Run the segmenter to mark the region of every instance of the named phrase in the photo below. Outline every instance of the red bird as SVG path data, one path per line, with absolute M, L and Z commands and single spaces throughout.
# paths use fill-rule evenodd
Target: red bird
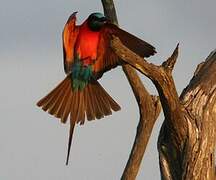
M 104 89 L 97 80 L 102 77 L 103 73 L 121 64 L 122 62 L 110 47 L 110 40 L 112 39 L 112 35 L 119 37 L 123 44 L 142 57 L 148 57 L 156 53 L 155 48 L 146 42 L 138 38 L 119 28 L 115 25 L 109 22 L 107 18 L 100 13 L 92 13 L 84 22 L 84 23 L 78 26 L 76 24 L 76 11 L 69 18 L 64 28 L 62 36 L 63 42 L 64 66 L 65 73 L 67 74 L 66 78 L 53 90 L 46 96 L 39 101 L 37 105 L 50 114 L 60 119 L 62 123 L 66 123 L 68 116 L 70 116 L 70 127 L 67 158 L 66 163 L 67 165 L 68 163 L 73 132 L 75 124 L 78 123 L 83 124 L 85 120 L 85 116 L 89 120 L 99 119 L 112 114 L 112 110 L 116 111 L 120 110 L 120 107 Z

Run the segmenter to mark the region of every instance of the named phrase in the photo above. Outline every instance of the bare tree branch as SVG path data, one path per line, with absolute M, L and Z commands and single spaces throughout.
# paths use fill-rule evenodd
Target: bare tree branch
M 178 45 L 171 57 L 160 66 L 157 66 L 148 62 L 125 47 L 117 37 L 114 37 L 111 45 L 116 54 L 123 60 L 151 79 L 155 85 L 159 93 L 161 102 L 165 116 L 165 120 L 161 129 L 158 141 L 158 146 L 160 161 L 161 175 L 162 179 L 187 179 L 211 180 L 215 179 L 215 156 L 216 120 L 216 52 L 211 53 L 207 60 L 198 67 L 193 78 L 187 88 L 183 92 L 179 100 L 171 73 L 177 58 L 178 50 Z
M 179 151 L 183 151 L 185 139 L 185 136 L 187 132 L 187 125 L 186 121 L 184 117 L 185 115 L 185 111 L 179 100 L 178 96 L 172 76 L 169 69 L 149 63 L 144 59 L 140 57 L 123 45 L 118 37 L 114 37 L 111 45 L 116 54 L 123 60 L 128 63 L 135 68 L 145 75 L 150 78 L 155 85 L 158 91 L 160 96 L 160 100 L 162 105 L 165 117 L 166 127 L 169 131 L 169 136 L 167 140 L 172 147 L 172 152 L 168 151 L 170 149 L 166 149 L 165 146 L 161 149 L 167 153 L 171 153 L 172 157 L 171 160 L 173 160 L 172 163 L 167 163 L 172 165 L 172 166 L 176 167 L 174 175 L 177 177 L 182 165 L 178 163 L 181 159 Z M 176 61 L 170 59 L 171 58 L 176 58 L 178 47 L 174 52 L 172 56 L 168 59 L 168 61 L 172 62 Z
M 131 153 L 121 179 L 124 180 L 134 180 L 136 177 L 138 173 L 141 162 L 147 146 L 153 127 L 156 120 L 161 110 L 161 106 L 160 103 L 159 98 L 154 96 L 150 96 L 146 89 L 145 88 L 142 84 L 140 79 L 138 78 L 137 77 L 137 72 L 128 65 L 127 64 L 124 68 L 128 71 L 125 72 L 129 72 L 130 76 L 128 78 L 131 85 L 139 106 L 140 114 L 140 120 L 137 129 L 137 131 L 135 139 Z
M 177 46 L 173 53 L 171 57 L 169 58 L 164 62 L 163 62 L 162 66 L 166 69 L 170 69 L 168 70 L 172 71 L 176 62 L 178 55 L 179 44 L 177 44 Z
M 172 164 L 173 158 L 171 149 L 173 148 L 170 143 L 167 139 L 167 135 L 170 132 L 168 128 L 166 128 L 168 122 L 165 120 L 161 130 L 158 142 L 158 146 L 160 157 L 160 163 L 162 179 L 186 179 L 211 180 L 215 180 L 215 157 L 216 121 L 216 111 L 215 113 L 216 104 L 216 52 L 212 52 L 205 62 L 203 62 L 198 66 L 194 76 L 187 87 L 182 93 L 180 97 L 180 102 L 184 107 L 186 112 L 188 112 L 184 115 L 187 125 L 187 132 L 185 135 L 186 139 L 184 143 L 184 148 L 176 153 L 181 157 L 178 163 L 180 166 L 178 167 Z
M 123 180 L 135 180 L 136 176 L 137 176 L 140 165 L 148 142 L 155 122 L 160 112 L 161 108 L 159 98 L 150 95 L 145 88 L 136 71 L 129 65 L 123 65 L 123 70 L 130 84 L 136 98 L 137 102 L 139 106 L 140 116 L 140 120 L 137 128 L 137 132 L 133 146 L 128 161 L 121 178 Z M 113 0 L 102 0 L 105 15 L 110 18 L 113 23 L 118 24 L 116 13 L 114 5 Z
M 206 61 L 201 63 L 198 67 L 194 75 L 187 88 L 185 88 L 180 97 L 180 100 L 192 117 L 189 122 L 191 125 L 189 144 L 185 150 L 185 155 L 183 161 L 183 173 L 184 171 L 183 177 L 187 179 L 192 178 L 194 174 L 197 179 L 206 179 L 210 180 L 215 179 L 215 159 L 216 119 L 216 110 L 215 112 L 216 104 L 216 53 L 214 50 L 209 56 Z
M 113 0 L 103 0 L 100 2 L 102 2 L 104 13 L 106 16 L 107 17 L 111 20 L 111 22 L 117 25 L 118 25 L 117 15 L 116 13 L 115 6 Z

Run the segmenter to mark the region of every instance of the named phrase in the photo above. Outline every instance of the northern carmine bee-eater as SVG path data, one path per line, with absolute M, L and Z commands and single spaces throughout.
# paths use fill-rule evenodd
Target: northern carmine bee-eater
M 148 57 L 155 54 L 155 48 L 146 42 L 132 35 L 113 24 L 101 13 L 93 13 L 80 25 L 76 25 L 76 12 L 71 15 L 66 23 L 62 34 L 63 44 L 64 66 L 66 77 L 59 85 L 46 96 L 39 101 L 37 105 L 50 114 L 60 119 L 62 123 L 66 123 L 68 116 L 70 116 L 70 127 L 67 158 L 66 163 L 67 165 L 68 163 L 73 132 L 75 124 L 78 123 L 83 124 L 85 120 L 85 116 L 89 120 L 99 119 L 112 114 L 112 110 L 116 111 L 120 110 L 120 107 L 104 89 L 97 80 L 102 77 L 103 73 L 123 63 L 113 51 L 110 46 L 110 40 L 112 39 L 112 35 L 119 37 L 123 44 L 140 56 L 143 57 Z

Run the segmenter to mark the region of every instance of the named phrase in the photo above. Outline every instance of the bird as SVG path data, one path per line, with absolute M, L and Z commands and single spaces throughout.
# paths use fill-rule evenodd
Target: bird
M 58 85 L 47 95 L 38 101 L 37 105 L 45 111 L 59 119 L 62 123 L 66 123 L 68 118 L 70 121 L 70 125 L 66 165 L 68 165 L 72 140 L 75 124 L 84 124 L 86 119 L 89 121 L 102 118 L 112 114 L 112 111 L 118 111 L 121 109 L 117 102 L 112 98 L 100 84 L 97 80 L 102 77 L 104 73 L 119 65 L 123 65 L 123 61 L 115 54 L 110 45 L 113 36 L 118 37 L 124 45 L 137 54 L 142 57 L 148 57 L 153 55 L 157 52 L 153 46 L 120 28 L 116 25 L 110 22 L 110 20 L 100 12 L 91 13 L 83 23 L 79 25 L 76 24 L 76 16 L 77 12 L 73 12 L 69 17 L 63 29 L 62 35 L 63 49 L 63 59 L 64 69 L 66 76 L 64 80 Z

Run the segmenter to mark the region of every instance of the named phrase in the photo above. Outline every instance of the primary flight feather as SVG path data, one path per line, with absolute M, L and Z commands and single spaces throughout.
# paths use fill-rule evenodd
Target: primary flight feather
M 151 45 L 144 41 L 110 23 L 108 19 L 102 13 L 93 13 L 80 25 L 76 25 L 76 11 L 69 18 L 65 25 L 62 35 L 63 44 L 64 68 L 67 77 L 54 89 L 46 96 L 39 101 L 37 105 L 50 114 L 60 119 L 62 123 L 66 123 L 69 116 L 70 120 L 70 127 L 67 158 L 66 164 L 68 164 L 73 132 L 75 124 L 78 123 L 83 124 L 86 118 L 88 120 L 100 119 L 108 115 L 112 114 L 112 110 L 116 111 L 120 110 L 120 107 L 104 89 L 97 80 L 102 77 L 103 73 L 123 63 L 113 51 L 109 45 L 113 35 L 119 37 L 123 44 L 142 57 L 148 57 L 156 53 L 155 48 Z

